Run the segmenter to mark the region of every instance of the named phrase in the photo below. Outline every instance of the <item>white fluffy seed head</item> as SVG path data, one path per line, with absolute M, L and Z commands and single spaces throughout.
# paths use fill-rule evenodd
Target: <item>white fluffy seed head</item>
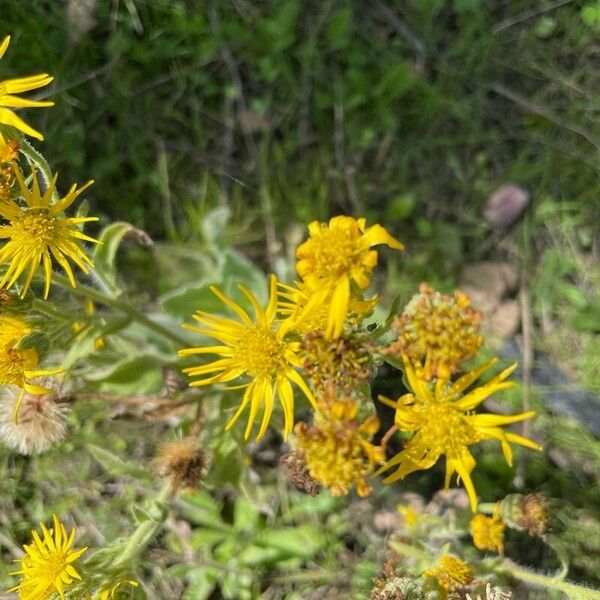
M 22 391 L 14 386 L 6 386 L 0 392 L 0 441 L 7 446 L 18 453 L 26 455 L 45 452 L 54 444 L 64 438 L 67 430 L 66 423 L 66 414 L 68 410 L 66 405 L 56 403 L 56 393 L 41 395 L 36 395 L 25 392 L 18 418 L 18 424 L 14 420 L 14 411 Z

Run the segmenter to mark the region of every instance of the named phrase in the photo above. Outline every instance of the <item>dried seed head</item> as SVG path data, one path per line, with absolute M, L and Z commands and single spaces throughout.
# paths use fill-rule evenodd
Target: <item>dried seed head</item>
M 320 492 L 321 488 L 318 482 L 311 477 L 306 463 L 306 459 L 304 455 L 301 451 L 297 450 L 280 456 L 279 462 L 286 475 L 288 481 L 297 489 L 312 496 L 316 496 Z
M 210 465 L 210 454 L 200 448 L 198 440 L 194 438 L 189 437 L 162 444 L 156 459 L 157 471 L 159 475 L 171 478 L 173 489 L 178 490 L 182 488 L 198 489 L 202 482 Z
M 483 338 L 479 333 L 481 313 L 471 307 L 469 297 L 458 290 L 451 296 L 439 293 L 423 282 L 419 289 L 419 293 L 412 298 L 394 324 L 398 337 L 387 349 L 387 353 L 395 355 L 406 355 L 410 360 L 423 362 L 423 374 L 428 381 L 434 378 L 447 378 L 459 370 L 460 363 L 476 353 L 483 343 Z
M 374 375 L 374 369 L 371 359 L 373 351 L 368 338 L 365 334 L 355 331 L 348 331 L 336 340 L 327 340 L 323 332 L 310 332 L 303 336 L 300 346 L 300 354 L 303 360 L 303 367 L 306 374 L 317 390 L 324 390 L 329 387 L 335 387 L 348 394 Z
M 531 536 L 538 537 L 542 537 L 548 530 L 550 514 L 548 501 L 540 494 L 536 493 L 532 493 L 527 495 L 517 494 L 511 494 L 505 497 L 501 504 L 501 516 L 510 528 L 521 530 L 526 530 Z
M 373 472 L 376 465 L 380 464 L 385 458 L 382 448 L 371 443 L 374 435 L 379 430 L 379 421 L 374 414 L 362 419 L 358 418 L 358 406 L 354 400 L 346 397 L 338 398 L 334 390 L 328 390 L 319 401 L 319 410 L 315 412 L 313 424 L 308 425 L 301 421 L 296 424 L 294 431 L 297 448 L 302 453 L 311 477 L 330 490 L 334 496 L 347 495 L 354 486 L 359 496 L 364 497 L 371 495 L 372 489 L 366 480 Z
M 372 590 L 369 600 L 425 600 L 428 598 L 420 580 L 405 576 L 401 577 L 395 576 L 389 579 L 376 581 L 376 585 Z
M 9 386 L 4 389 L 0 398 L 0 439 L 6 446 L 24 455 L 44 452 L 65 437 L 67 430 L 65 421 L 68 410 L 65 404 L 56 403 L 56 393 L 40 395 L 25 392 L 15 386 Z M 22 404 L 19 413 L 18 423 L 15 423 L 14 412 L 21 394 L 23 394 Z

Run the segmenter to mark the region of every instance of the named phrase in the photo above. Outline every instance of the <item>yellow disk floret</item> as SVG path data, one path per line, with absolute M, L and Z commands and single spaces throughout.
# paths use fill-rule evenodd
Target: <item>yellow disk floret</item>
M 443 589 L 448 592 L 459 590 L 472 582 L 474 578 L 471 568 L 463 561 L 456 557 L 449 555 L 443 555 L 437 566 L 427 570 L 422 574 L 426 577 L 434 578 Z
M 474 545 L 480 550 L 487 550 L 503 554 L 504 548 L 504 532 L 506 525 L 500 515 L 500 508 L 498 504 L 497 508 L 492 516 L 487 516 L 482 514 L 478 514 L 473 517 L 470 522 L 470 530 L 473 540 Z
M 313 424 L 309 426 L 302 422 L 297 424 L 294 431 L 296 436 L 298 450 L 303 454 L 310 476 L 319 483 L 330 489 L 334 496 L 347 495 L 354 485 L 360 497 L 370 496 L 372 489 L 367 483 L 365 478 L 373 472 L 375 466 L 384 459 L 382 448 L 371 444 L 372 437 L 379 430 L 379 422 L 376 416 L 371 416 L 361 422 L 357 418 L 357 404 L 349 398 L 320 405 Z

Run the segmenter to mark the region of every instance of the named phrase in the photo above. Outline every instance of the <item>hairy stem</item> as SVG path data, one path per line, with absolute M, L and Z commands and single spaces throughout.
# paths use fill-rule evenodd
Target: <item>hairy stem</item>
M 498 571 L 511 575 L 514 578 L 529 584 L 559 591 L 565 594 L 574 600 L 600 600 L 600 591 L 585 587 L 554 577 L 545 575 L 527 570 L 513 563 L 507 562 L 497 568 Z
M 53 273 L 52 281 L 60 286 L 67 289 L 73 294 L 90 299 L 97 303 L 109 306 L 125 314 L 138 323 L 148 329 L 162 336 L 180 347 L 184 347 L 188 345 L 187 340 L 170 329 L 153 320 L 136 308 L 125 302 L 117 298 L 111 297 L 99 291 L 89 287 L 80 285 L 73 288 L 67 278 Z

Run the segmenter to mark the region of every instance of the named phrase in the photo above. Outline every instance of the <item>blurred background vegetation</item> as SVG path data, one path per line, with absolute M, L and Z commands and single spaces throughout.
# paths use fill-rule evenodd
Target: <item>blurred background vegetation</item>
M 53 74 L 54 109 L 28 112 L 28 121 L 46 134 L 41 148 L 64 182 L 97 180 L 89 197 L 95 214 L 131 222 L 148 232 L 162 249 L 179 244 L 203 248 L 202 224 L 215 208 L 226 207 L 232 214 L 224 238 L 262 268 L 281 270 L 290 249 L 302 239 L 304 223 L 343 212 L 382 223 L 407 244 L 408 252 L 386 269 L 389 295 L 404 294 L 406 301 L 424 279 L 446 291 L 463 281 L 465 270 L 484 261 L 511 265 L 519 279 L 507 295 L 529 297 L 526 323 L 541 365 L 559 365 L 565 379 L 536 381 L 533 398 L 550 452 L 530 460 L 526 476 L 529 487 L 541 489 L 599 520 L 600 444 L 592 432 L 600 432 L 600 224 L 600 68 L 600 2 L 596 0 L 412 0 L 234 1 L 135 0 L 1 0 L 0 21 L 13 40 L 1 64 L 3 78 L 43 71 Z M 319 554 L 325 566 L 347 555 L 339 548 L 365 554 L 366 575 L 354 574 L 368 583 L 375 567 L 371 531 L 352 530 L 351 510 L 346 524 L 334 515 L 340 508 L 337 500 L 322 498 L 310 509 L 304 500 L 282 500 L 311 530 L 285 547 L 290 532 L 283 522 L 277 553 L 249 559 L 238 568 L 250 577 L 256 563 L 266 570 L 286 559 L 297 565 Z M 122 260 L 126 274 L 153 294 L 173 285 L 166 252 L 144 252 L 132 246 Z M 530 198 L 518 221 L 489 218 L 490 196 L 503 184 L 517 184 Z M 239 501 L 228 518 L 236 537 L 238 519 L 248 539 L 263 535 L 264 513 Z M 489 499 L 511 482 L 512 474 L 489 456 L 478 484 Z M 598 585 L 598 564 L 581 559 L 573 576 Z M 221 558 L 213 556 L 213 570 L 187 577 L 212 591 Z M 205 522 L 212 507 L 179 507 L 192 524 Z M 87 480 L 88 468 L 73 458 L 64 481 Z M 573 539 L 580 557 L 590 555 L 582 529 Z M 102 444 L 104 431 L 82 431 L 83 440 Z M 551 407 L 543 403 L 544 384 L 560 397 Z M 550 409 L 576 420 L 555 420 Z M 583 408 L 568 394 L 583 394 Z M 11 494 L 26 494 L 17 480 Z M 429 485 L 428 475 L 420 480 L 421 491 Z M 322 571 L 311 571 L 317 582 L 323 579 Z M 324 522 L 326 529 L 307 546 Z M 115 437 L 113 451 L 125 450 Z M 485 468 L 493 482 L 486 488 Z

